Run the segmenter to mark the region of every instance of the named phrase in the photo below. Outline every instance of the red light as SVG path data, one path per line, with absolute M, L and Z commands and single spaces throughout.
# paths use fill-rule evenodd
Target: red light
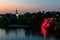
M 53 20 L 53 18 L 44 18 L 44 19 L 41 25 L 41 31 L 43 36 L 46 37 L 46 35 L 48 31 L 48 30 L 45 29 L 50 26 L 50 22 L 54 21 Z

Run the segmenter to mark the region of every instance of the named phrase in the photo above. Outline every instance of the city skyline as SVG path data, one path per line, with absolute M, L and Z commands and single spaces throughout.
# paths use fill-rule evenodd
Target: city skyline
M 59 3 L 60 5 L 60 0 L 0 0 L 0 13 L 13 12 L 15 12 L 16 8 L 19 12 L 23 13 L 24 12 L 31 12 L 44 11 L 60 11 L 60 7 Z

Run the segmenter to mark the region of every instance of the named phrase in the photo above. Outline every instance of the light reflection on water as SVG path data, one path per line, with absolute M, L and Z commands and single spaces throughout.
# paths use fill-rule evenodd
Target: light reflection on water
M 5 29 L 0 29 L 0 40 L 55 40 L 55 37 L 52 35 L 48 37 L 44 38 L 40 33 L 41 32 L 37 32 L 29 31 L 27 29 L 27 31 L 23 29 L 17 29 L 13 30 L 9 29 L 11 30 Z

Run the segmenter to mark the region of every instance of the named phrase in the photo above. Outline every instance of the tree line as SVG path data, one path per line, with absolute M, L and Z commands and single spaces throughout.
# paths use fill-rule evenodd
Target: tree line
M 40 11 L 38 12 L 34 13 L 36 12 L 32 13 L 27 12 L 22 15 L 20 14 L 19 14 L 17 19 L 16 14 L 8 13 L 4 14 L 0 14 L 0 25 L 6 25 L 13 24 L 26 25 L 40 25 L 38 24 L 42 22 L 44 18 L 57 18 L 57 20 L 58 20 L 60 16 L 60 12 L 54 12 L 56 11 L 50 12 L 51 11 L 45 12 L 44 11 L 42 12 Z

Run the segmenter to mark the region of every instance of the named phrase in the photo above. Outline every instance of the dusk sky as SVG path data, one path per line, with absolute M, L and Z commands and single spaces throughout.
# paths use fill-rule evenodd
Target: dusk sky
M 17 9 L 18 11 L 22 13 L 23 12 L 31 12 L 44 11 L 60 11 L 60 0 L 0 0 L 0 13 L 13 12 Z

